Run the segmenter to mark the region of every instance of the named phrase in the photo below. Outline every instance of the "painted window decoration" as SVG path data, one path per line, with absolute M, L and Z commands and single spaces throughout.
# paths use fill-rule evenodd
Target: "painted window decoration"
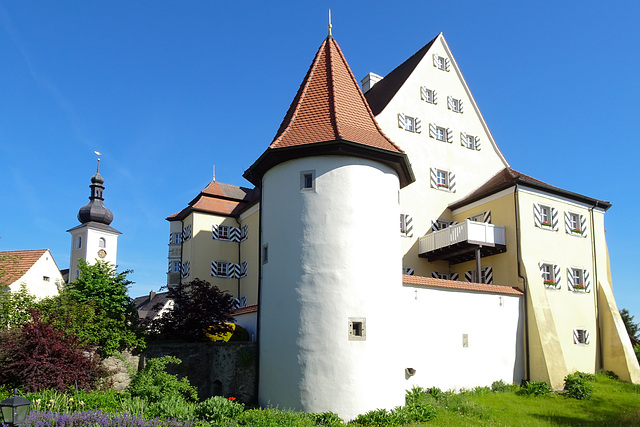
M 569 291 L 578 292 L 591 292 L 591 283 L 590 276 L 588 271 L 584 269 L 575 267 L 567 268 L 567 286 Z
M 540 267 L 541 274 L 544 284 L 547 289 L 561 289 L 561 270 L 559 266 L 551 263 L 541 262 Z
M 481 269 L 481 276 L 479 279 L 477 276 L 477 270 L 470 270 L 465 272 L 465 281 L 468 282 L 489 284 L 493 284 L 493 276 L 492 267 L 486 267 Z
M 460 137 L 461 145 L 469 149 L 479 151 L 481 150 L 480 138 L 476 136 L 470 135 L 464 132 L 460 132 Z
M 535 226 L 544 229 L 556 231 L 558 230 L 558 210 L 551 206 L 534 203 L 534 222 Z
M 491 210 L 485 211 L 474 214 L 469 217 L 469 220 L 475 222 L 487 223 L 491 224 L 491 211 L 489 211 Z
M 241 278 L 246 277 L 247 273 L 247 268 L 248 264 L 246 260 L 240 263 L 232 263 L 227 261 L 217 260 L 211 262 L 211 268 L 210 272 L 211 276 L 219 278 Z
M 434 53 L 433 56 L 433 65 L 438 69 L 444 71 L 450 71 L 450 59 L 446 58 Z
M 413 275 L 415 274 L 415 270 L 414 269 L 409 267 L 404 267 L 403 265 L 402 270 L 402 274 L 407 275 Z
M 244 225 L 240 227 L 234 227 L 225 225 L 217 224 L 212 224 L 212 238 L 218 240 L 236 242 L 241 242 L 247 239 L 248 235 L 248 225 Z
M 398 127 L 407 131 L 417 133 L 421 133 L 421 121 L 419 118 L 406 115 L 403 113 L 398 113 Z
M 433 104 L 437 104 L 437 92 L 434 90 L 430 89 L 425 86 L 421 86 L 420 91 L 421 96 L 421 100 L 425 101 L 425 102 Z
M 459 113 L 463 113 L 463 101 L 460 99 L 449 96 L 447 98 L 447 103 L 448 109 L 454 112 Z
M 440 126 L 434 123 L 429 123 L 429 136 L 437 140 L 445 142 L 452 143 L 453 139 L 453 132 L 451 129 Z
M 185 261 L 185 262 L 181 264 L 181 277 L 183 278 L 187 278 L 190 274 L 190 261 Z
M 565 211 L 565 229 L 566 233 L 571 235 L 578 236 L 587 237 L 587 233 L 586 216 L 575 213 Z
M 451 226 L 458 224 L 458 222 L 456 221 L 451 221 L 442 219 L 438 219 L 436 220 L 432 220 L 432 224 L 431 228 L 433 232 L 439 231 Z
M 435 188 L 440 190 L 452 192 L 452 193 L 456 192 L 456 178 L 454 173 L 450 171 L 445 170 L 436 168 L 430 168 L 430 183 L 432 188 Z
M 187 241 L 191 238 L 192 234 L 192 225 L 187 225 L 187 226 L 183 228 L 182 235 L 182 242 L 186 242 Z
M 456 273 L 433 271 L 431 274 L 432 279 L 433 278 L 447 280 L 457 280 L 459 279 L 459 275 L 460 274 Z
M 411 215 L 407 214 L 400 214 L 400 230 L 401 236 L 406 237 L 413 237 L 413 220 Z
M 589 332 L 587 329 L 581 328 L 577 328 L 573 330 L 573 334 L 574 344 L 578 344 L 589 345 L 590 343 Z
M 169 244 L 181 244 L 182 242 L 182 233 L 170 233 Z

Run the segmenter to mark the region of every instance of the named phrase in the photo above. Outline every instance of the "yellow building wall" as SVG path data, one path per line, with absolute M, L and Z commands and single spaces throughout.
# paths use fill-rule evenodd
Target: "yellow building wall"
M 247 305 L 258 304 L 259 261 L 259 222 L 260 216 L 258 204 L 248 210 L 247 213 L 240 216 L 240 221 L 242 225 L 248 225 L 248 236 L 246 240 L 241 243 L 241 261 L 248 261 L 247 275 L 245 278 L 240 279 L 240 296 L 247 296 Z
M 491 224 L 505 227 L 506 247 L 506 252 L 481 258 L 481 268 L 493 267 L 493 283 L 497 285 L 519 286 L 517 270 L 517 254 L 515 225 L 515 205 L 513 192 L 508 192 L 502 196 L 486 202 L 480 201 L 469 206 L 458 209 L 453 212 L 453 220 L 461 222 L 476 214 L 491 211 Z M 451 266 L 451 271 L 459 274 L 459 280 L 464 280 L 464 272 L 476 269 L 476 259 Z

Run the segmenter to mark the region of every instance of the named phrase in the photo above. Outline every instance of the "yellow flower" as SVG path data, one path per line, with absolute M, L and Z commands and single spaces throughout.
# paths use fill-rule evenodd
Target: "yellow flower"
M 69 398 L 69 402 L 73 402 L 75 400 L 73 398 Z
M 78 403 L 82 406 L 83 406 L 86 404 L 82 401 L 81 401 Z

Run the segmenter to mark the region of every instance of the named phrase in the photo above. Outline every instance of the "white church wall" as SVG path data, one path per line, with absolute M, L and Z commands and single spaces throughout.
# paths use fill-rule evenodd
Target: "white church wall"
M 401 269 L 398 197 L 399 183 L 397 175 L 388 167 L 373 161 L 349 157 L 324 156 L 292 160 L 274 167 L 264 175 L 262 191 L 262 233 L 263 263 L 266 247 L 268 261 L 262 265 L 260 313 L 260 371 L 259 400 L 262 405 L 274 405 L 312 412 L 334 411 L 347 420 L 372 409 L 391 408 L 404 403 L 404 367 L 400 366 L 399 349 L 393 342 L 401 291 Z M 350 340 L 349 319 L 365 323 L 365 339 Z M 301 172 L 314 174 L 314 189 L 301 189 Z
M 524 352 L 522 300 L 521 296 L 432 288 L 420 286 L 403 286 L 403 310 L 405 323 L 396 325 L 407 333 L 406 340 L 398 343 L 402 348 L 404 367 L 416 369 L 415 375 L 407 378 L 404 388 L 409 389 L 415 385 L 422 387 L 437 387 L 443 390 L 490 386 L 494 381 L 502 380 L 506 383 L 520 383 L 524 376 Z

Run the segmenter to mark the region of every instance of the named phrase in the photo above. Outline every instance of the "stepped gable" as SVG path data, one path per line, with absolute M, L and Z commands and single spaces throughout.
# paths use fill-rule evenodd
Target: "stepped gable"
M 576 193 L 565 190 L 536 179 L 507 167 L 495 175 L 485 183 L 464 198 L 450 205 L 449 209 L 456 209 L 479 200 L 485 197 L 516 185 L 522 185 L 538 189 L 556 195 L 600 207 L 606 210 L 611 207 L 611 202 L 596 199 Z
M 10 285 L 11 284 L 22 277 L 42 256 L 48 249 L 38 249 L 36 250 L 26 250 L 4 251 L 0 251 L 0 260 L 3 270 L 2 278 L 0 276 L 0 284 Z
M 343 154 L 375 159 L 394 168 L 400 177 L 402 187 L 414 181 L 413 173 L 407 158 L 402 150 L 383 134 L 357 83 L 337 43 L 332 36 L 328 36 L 321 45 L 271 144 L 262 156 L 245 172 L 244 177 L 254 184 L 259 185 L 263 174 L 272 167 L 288 159 L 317 155 Z
M 377 83 L 368 91 L 364 95 L 374 115 L 376 116 L 381 113 L 409 77 L 426 54 L 430 49 L 439 35 L 438 35 L 419 50 L 413 55 L 393 70 L 386 76 L 382 80 Z

